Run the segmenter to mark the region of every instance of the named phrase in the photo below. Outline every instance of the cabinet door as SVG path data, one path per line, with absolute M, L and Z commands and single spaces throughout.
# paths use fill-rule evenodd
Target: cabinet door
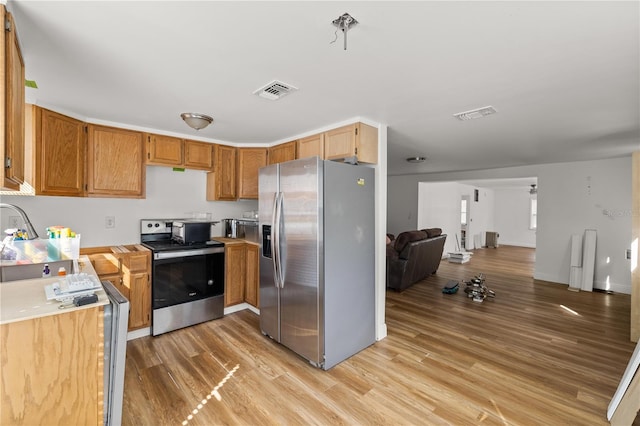
M 189 140 L 184 140 L 184 166 L 187 168 L 205 170 L 212 170 L 213 166 L 213 158 L 212 154 L 213 144 Z
M 246 244 L 246 274 L 245 301 L 257 308 L 259 308 L 259 246 L 254 244 Z
M 273 164 L 280 163 L 296 159 L 296 141 L 290 142 L 274 146 L 269 148 L 269 165 Z
M 181 166 L 183 162 L 183 143 L 182 139 L 161 135 L 147 134 L 145 135 L 146 143 L 146 164 L 151 165 L 158 165 Z
M 225 300 L 224 307 L 235 305 L 244 302 L 245 276 L 246 272 L 246 252 L 245 248 L 246 244 L 240 243 L 225 244 L 225 292 L 224 296 Z
M 4 175 L 3 186 L 9 189 L 19 189 L 19 185 L 24 182 L 25 152 L 24 130 L 25 122 L 25 88 L 24 65 L 16 32 L 16 28 L 11 14 L 6 12 L 5 30 L 5 79 L 6 83 L 5 142 Z
M 213 201 L 222 200 L 233 201 L 237 199 L 237 194 L 236 189 L 237 185 L 236 178 L 236 160 L 237 148 L 223 145 L 214 145 L 214 171 L 207 174 L 207 201 Z
M 324 134 L 319 134 L 299 139 L 297 147 L 297 159 L 306 158 L 316 156 L 324 160 Z
M 325 159 L 339 159 L 356 155 L 356 146 L 355 142 L 356 134 L 356 125 L 352 124 L 328 131 L 325 134 Z
M 88 192 L 89 196 L 137 198 L 144 198 L 145 190 L 145 168 L 143 162 L 144 143 L 142 133 L 134 131 L 94 125 L 88 125 L 88 152 L 87 161 L 88 174 L 87 178 Z
M 355 123 L 350 125 L 345 126 L 325 132 L 325 136 L 324 149 L 325 159 L 339 159 L 356 156 L 359 162 L 377 164 L 377 128 L 361 123 Z
M 37 195 L 72 196 L 84 196 L 84 172 L 86 141 L 85 124 L 72 118 L 41 108 L 36 108 L 36 172 L 35 189 Z
M 258 186 L 259 168 L 267 164 L 267 148 L 238 148 L 238 198 L 253 199 L 258 199 Z
M 128 288 L 130 296 L 129 298 L 130 304 L 129 324 L 128 329 L 132 330 L 150 326 L 151 298 L 150 277 L 147 272 L 140 272 L 138 273 L 124 273 L 123 278 L 124 286 Z

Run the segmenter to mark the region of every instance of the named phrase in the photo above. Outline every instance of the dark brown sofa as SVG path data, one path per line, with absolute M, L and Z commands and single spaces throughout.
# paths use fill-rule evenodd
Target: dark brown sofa
M 446 235 L 438 228 L 402 232 L 395 240 L 387 244 L 387 267 L 386 286 L 397 291 L 402 291 L 416 282 L 436 273 L 442 257 Z

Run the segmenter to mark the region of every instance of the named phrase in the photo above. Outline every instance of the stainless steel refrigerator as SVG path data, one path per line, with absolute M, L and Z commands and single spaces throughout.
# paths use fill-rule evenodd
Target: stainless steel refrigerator
M 305 358 L 313 365 L 327 370 L 375 342 L 375 323 L 374 170 L 369 167 L 322 160 L 313 157 L 262 167 L 259 176 L 259 237 L 261 242 L 260 259 L 260 325 L 263 333 Z

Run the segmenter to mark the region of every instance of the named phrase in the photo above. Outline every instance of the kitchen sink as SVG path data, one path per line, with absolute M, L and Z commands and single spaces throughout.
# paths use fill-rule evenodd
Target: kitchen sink
M 26 264 L 0 265 L 0 282 L 4 282 L 21 280 L 42 278 L 42 274 L 45 263 L 33 263 L 31 264 Z M 67 274 L 73 273 L 72 259 L 65 259 L 67 260 L 62 260 L 46 262 L 49 266 L 51 273 L 51 277 L 56 277 L 60 267 L 64 267 Z

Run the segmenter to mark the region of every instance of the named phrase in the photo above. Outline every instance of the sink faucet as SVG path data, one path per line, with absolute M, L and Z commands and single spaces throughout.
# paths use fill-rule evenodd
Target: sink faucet
M 0 208 L 7 208 L 12 210 L 18 213 L 21 217 L 24 222 L 26 228 L 28 239 L 31 240 L 39 238 L 39 236 L 35 230 L 28 217 L 24 211 L 19 207 L 15 205 L 4 203 L 0 203 Z

